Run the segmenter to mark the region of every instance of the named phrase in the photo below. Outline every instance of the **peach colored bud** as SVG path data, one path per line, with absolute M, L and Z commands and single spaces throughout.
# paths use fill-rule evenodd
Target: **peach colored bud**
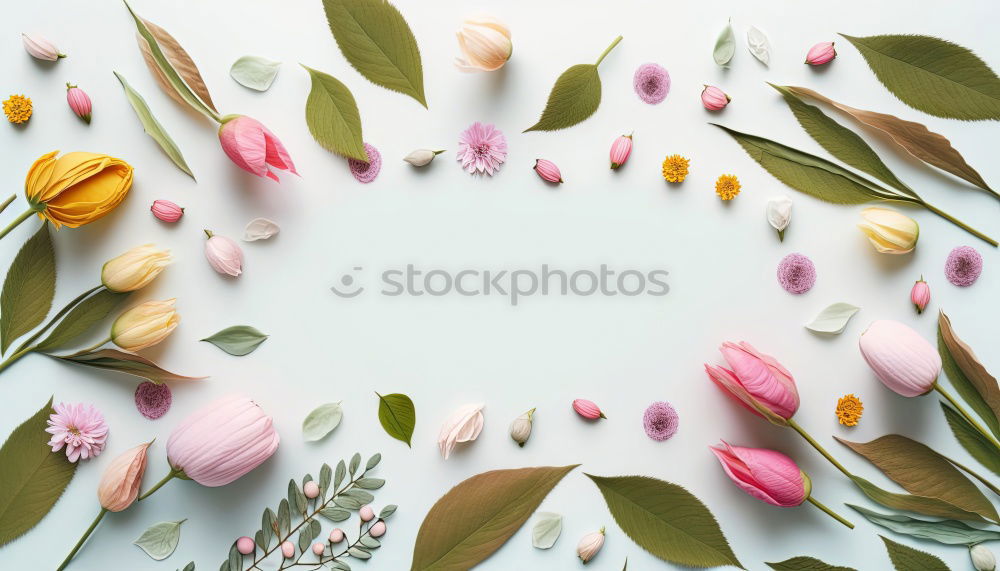
M 143 288 L 156 278 L 171 261 L 169 250 L 158 250 L 152 243 L 135 247 L 108 261 L 103 266 L 101 272 L 101 283 L 108 289 L 115 292 L 126 292 L 133 291 Z
M 111 329 L 111 338 L 112 342 L 123 349 L 134 352 L 157 344 L 170 335 L 179 323 L 180 317 L 174 308 L 175 299 L 159 301 L 148 301 L 125 311 L 114 322 Z
M 178 221 L 184 214 L 185 209 L 170 201 L 161 199 L 154 201 L 151 207 L 151 211 L 156 218 L 164 222 L 172 223 Z
M 585 565 L 596 556 L 603 546 L 605 539 L 605 528 L 603 527 L 597 532 L 593 532 L 586 535 L 582 538 L 578 544 L 577 549 L 578 556 Z
M 312 552 L 318 556 L 322 556 L 325 550 L 325 544 L 317 542 L 312 545 Z
M 135 447 L 123 453 L 114 459 L 105 470 L 99 483 L 97 493 L 101 506 L 109 511 L 118 512 L 127 508 L 136 500 L 147 463 L 147 451 L 152 442 L 148 442 Z
M 295 554 L 295 547 L 291 541 L 284 541 L 281 545 L 281 552 L 284 559 L 291 559 Z
M 204 230 L 208 238 L 205 245 L 205 255 L 212 268 L 218 273 L 234 277 L 238 277 L 242 272 L 242 267 L 244 259 L 243 251 L 237 243 L 228 237 L 216 235 L 208 230 Z
M 484 425 L 484 418 L 482 412 L 484 405 L 479 403 L 465 405 L 454 412 L 445 422 L 440 429 L 438 439 L 439 450 L 444 459 L 447 459 L 457 443 L 473 441 L 477 439 Z
M 720 89 L 714 86 L 710 86 L 706 85 L 701 94 L 701 98 L 703 105 L 707 110 L 714 111 L 718 111 L 724 109 L 732 99 Z
M 930 301 L 931 295 L 928 284 L 922 278 L 915 282 L 911 291 L 911 300 L 918 312 L 918 314 L 922 312 Z
M 533 168 L 543 180 L 554 183 L 560 183 L 564 182 L 562 178 L 561 173 L 557 165 L 551 161 L 544 159 L 536 159 L 536 164 Z
M 463 57 L 456 59 L 456 65 L 460 70 L 469 72 L 476 71 L 494 71 L 500 68 L 508 61 L 512 54 L 511 33 L 505 25 L 490 17 L 486 16 L 467 20 L 456 34 Z
M 319 496 L 320 490 L 318 484 L 314 481 L 310 481 L 305 483 L 303 487 L 303 491 L 305 496 L 310 499 L 314 499 Z
M 370 528 L 369 533 L 372 537 L 377 538 L 383 536 L 387 530 L 386 525 L 384 521 L 381 520 L 377 522 Z
M 334 528 L 330 533 L 329 538 L 330 543 L 338 543 L 344 540 L 345 536 L 344 531 L 338 528 Z
M 572 404 L 574 410 L 582 417 L 587 419 L 594 420 L 601 418 L 607 418 L 597 405 L 591 401 L 584 399 L 575 399 Z
M 805 64 L 816 66 L 825 64 L 833 60 L 837 55 L 833 42 L 821 42 L 813 46 L 809 51 L 805 60 Z
M 359 515 L 362 520 L 366 522 L 374 519 L 375 515 L 373 510 L 370 505 L 363 505 L 359 510 Z
M 26 51 L 33 57 L 37 59 L 49 61 L 56 61 L 61 58 L 65 58 L 66 54 L 61 53 L 55 45 L 45 38 L 36 34 L 31 35 L 22 33 L 22 42 Z
M 74 85 L 67 83 L 67 101 L 71 109 L 74 113 L 88 124 L 91 122 L 92 106 L 91 98 L 81 89 Z
M 632 150 L 633 142 L 633 134 L 619 136 L 614 142 L 610 150 L 610 167 L 612 170 L 617 169 L 625 163 L 629 157 Z
M 896 393 L 906 397 L 920 396 L 932 390 L 942 367 L 941 357 L 936 349 L 917 332 L 900 322 L 888 320 L 879 320 L 872 323 L 861 336 L 859 345 L 864 358 L 881 382 Z
M 243 555 L 248 555 L 254 552 L 255 548 L 255 544 L 253 539 L 247 536 L 244 536 L 239 538 L 236 542 L 236 547 L 238 552 Z

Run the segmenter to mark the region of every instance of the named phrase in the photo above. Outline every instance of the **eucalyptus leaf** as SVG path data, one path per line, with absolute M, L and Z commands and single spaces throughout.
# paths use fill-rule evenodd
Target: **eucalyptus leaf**
M 192 560 L 183 569 L 183 571 L 195 571 L 195 564 Z
M 883 536 L 878 536 L 882 539 L 894 567 L 898 571 L 950 571 L 948 567 L 942 560 L 935 556 L 930 554 L 893 541 Z
M 268 547 L 264 534 L 263 530 L 256 530 L 254 537 L 254 541 L 257 547 L 262 550 L 266 551 Z
M 279 507 L 277 513 L 277 521 L 279 530 L 278 537 L 287 536 L 290 531 L 291 525 L 291 510 L 287 499 L 282 499 L 279 504 Z
M 351 517 L 351 512 L 345 509 L 342 509 L 330 507 L 325 507 L 320 510 L 320 515 L 334 522 L 339 522 L 347 520 Z
M 542 549 L 548 549 L 552 547 L 560 535 L 562 528 L 562 515 L 549 512 L 538 512 L 535 523 L 532 529 L 532 544 L 535 548 Z
M 943 369 L 960 395 L 986 423 L 995 436 L 1000 437 L 1000 387 L 995 377 L 988 372 L 973 351 L 954 331 L 949 318 L 942 310 L 939 314 L 938 325 L 938 347 L 943 363 Z
M 242 566 L 243 556 L 239 552 L 236 546 L 236 542 L 234 541 L 229 551 L 227 561 L 220 566 L 220 571 L 242 571 Z
M 333 503 L 338 507 L 349 510 L 359 510 L 365 503 L 353 497 L 343 494 L 334 498 Z
M 411 441 L 416 421 L 414 404 L 408 395 L 397 393 L 383 395 L 376 393 L 379 399 L 378 415 L 380 423 L 387 434 L 411 447 Z
M 276 537 L 276 514 L 270 508 L 266 508 L 262 514 L 262 524 L 261 529 L 263 532 L 265 550 L 270 546 L 270 541 Z
M 25 242 L 16 255 L 7 273 L 0 296 L 0 353 L 4 353 L 14 340 L 30 331 L 42 322 L 50 310 L 55 291 L 56 269 L 54 250 L 47 222 L 43 222 L 34 235 Z
M 855 569 L 847 567 L 837 566 L 830 565 L 812 557 L 798 556 L 781 562 L 771 563 L 766 563 L 773 571 L 856 571 Z
M 324 497 L 329 491 L 333 475 L 332 468 L 328 464 L 324 463 L 321 468 L 320 474 L 319 485 L 321 493 Z
M 307 500 L 302 490 L 295 481 L 293 478 L 288 482 L 287 495 L 290 511 L 299 514 L 303 514 L 306 512 Z
M 152 559 L 159 561 L 168 557 L 176 550 L 180 537 L 180 529 L 185 520 L 162 522 L 153 525 L 144 531 L 140 537 L 132 543 L 140 548 Z
M 369 471 L 375 468 L 381 461 L 382 457 L 380 453 L 375 453 L 370 457 L 366 463 L 365 471 Z
M 769 65 L 770 61 L 770 55 L 771 47 L 767 36 L 762 31 L 752 25 L 747 32 L 747 40 L 748 48 L 751 54 L 765 65 Z
M 978 543 L 1000 539 L 1000 532 L 972 527 L 962 522 L 954 520 L 946 520 L 930 521 L 897 514 L 882 514 L 857 505 L 847 504 L 851 508 L 857 511 L 872 523 L 897 533 L 921 539 L 925 539 L 949 545 L 962 545 L 971 546 Z
M 61 360 L 104 370 L 110 370 L 147 379 L 155 383 L 162 383 L 168 381 L 188 381 L 204 379 L 206 377 L 191 377 L 179 375 L 165 370 L 142 356 L 114 349 L 101 349 L 99 350 L 62 356 L 50 355 Z
M 353 95 L 344 84 L 332 76 L 314 69 L 304 66 L 311 78 L 312 85 L 306 104 L 306 121 L 313 138 L 323 147 L 329 151 L 350 158 L 367 162 L 368 158 L 364 145 L 360 115 Z
M 963 448 L 972 456 L 996 475 L 1000 476 L 1000 453 L 966 418 L 943 402 L 940 405 L 945 415 L 948 424 L 953 434 Z
M 193 178 L 195 178 L 190 168 L 187 164 L 181 151 L 162 125 L 153 114 L 145 100 L 125 79 L 120 73 L 114 72 L 123 87 L 126 97 L 140 121 L 144 130 L 160 147 L 163 151 L 179 169 Z
M 398 508 L 399 507 L 393 504 L 385 505 L 381 510 L 378 515 L 379 519 L 386 519 L 395 513 Z
M 353 477 L 360 465 L 361 460 L 361 456 L 359 453 L 355 453 L 351 458 L 349 464 L 349 473 L 351 477 Z
M 308 536 L 308 527 L 300 530 L 298 537 L 298 547 L 300 552 L 305 553 L 308 551 L 310 544 L 311 540 Z
M 316 441 L 321 439 L 334 430 L 342 420 L 343 412 L 340 402 L 330 403 L 322 404 L 307 415 L 302 424 L 302 428 L 303 436 L 306 441 Z
M 735 53 L 735 37 L 730 18 L 726 26 L 720 34 L 716 42 L 713 52 L 713 58 L 716 64 L 724 67 L 728 65 Z
M 376 549 L 381 546 L 381 542 L 378 540 L 368 535 L 358 538 L 358 543 L 364 547 L 368 549 Z
M 282 63 L 262 57 L 247 55 L 239 58 L 230 68 L 230 75 L 236 82 L 248 88 L 258 91 L 267 91 L 272 84 Z
M 810 330 L 818 333 L 835 334 L 839 334 L 843 332 L 851 318 L 860 310 L 860 308 L 843 302 L 838 302 L 826 307 L 808 324 L 805 327 Z
M 357 500 L 362 505 L 369 504 L 374 501 L 374 496 L 370 493 L 362 489 L 349 489 L 342 493 L 341 497 L 348 497 Z
M 358 547 L 352 547 L 348 549 L 348 554 L 353 557 L 362 560 L 366 560 L 371 558 L 371 554 Z
M 243 356 L 253 352 L 262 343 L 267 339 L 268 335 L 264 334 L 252 326 L 238 325 L 226 328 L 208 337 L 200 340 L 209 342 L 231 355 L 238 356 Z
M 361 478 L 356 481 L 355 485 L 363 489 L 370 490 L 378 489 L 384 486 L 386 480 L 377 478 Z
M 46 352 L 71 343 L 86 332 L 97 323 L 104 319 L 122 300 L 128 296 L 129 292 L 115 292 L 106 289 L 102 289 L 85 299 L 73 308 L 53 329 L 49 335 L 35 346 L 35 350 L 39 352 Z
M 344 461 L 340 460 L 337 465 L 335 471 L 334 482 L 333 487 L 338 489 L 346 476 L 346 465 Z

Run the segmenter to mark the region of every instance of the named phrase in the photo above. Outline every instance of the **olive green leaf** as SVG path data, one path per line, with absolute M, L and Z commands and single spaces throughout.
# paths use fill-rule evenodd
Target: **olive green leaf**
M 948 502 L 943 500 L 916 495 L 890 492 L 879 487 L 864 478 L 856 475 L 849 477 L 861 491 L 872 500 L 881 505 L 889 508 L 917 513 L 929 516 L 984 523 L 986 521 L 983 517 L 976 513 L 959 508 Z
M 855 569 L 848 567 L 830 565 L 811 557 L 799 556 L 780 562 L 773 563 L 769 562 L 765 564 L 775 571 L 856 571 Z
M 339 401 L 335 403 L 326 403 L 321 405 L 309 413 L 303 421 L 302 428 L 303 436 L 306 441 L 316 441 L 321 439 L 331 432 L 338 426 L 342 419 L 343 415 L 343 410 Z
M 861 308 L 842 302 L 838 302 L 826 307 L 808 324 L 805 327 L 810 330 L 818 333 L 839 334 L 846 328 L 847 324 L 850 320 Z
M 538 122 L 524 131 L 552 131 L 567 128 L 582 122 L 596 112 L 600 104 L 602 87 L 598 67 L 611 50 L 623 39 L 619 35 L 602 54 L 594 64 L 580 64 L 572 66 L 562 73 L 551 90 L 544 110 Z
M 258 91 L 267 91 L 273 82 L 282 62 L 270 60 L 264 57 L 247 55 L 239 58 L 230 68 L 230 75 L 235 81 L 248 88 Z
M 382 395 L 376 392 L 379 400 L 378 418 L 386 433 L 410 446 L 416 420 L 414 403 L 406 394 L 397 393 Z
M 970 546 L 982 542 L 1000 539 L 1000 532 L 972 527 L 962 522 L 954 520 L 944 520 L 930 521 L 897 514 L 882 514 L 856 505 L 845 504 L 857 511 L 872 523 L 897 533 L 921 539 L 926 539 L 949 545 L 966 545 Z
M 558 467 L 537 467 L 489 471 L 474 476 L 458 484 L 437 501 L 427 514 L 418 532 L 411 565 L 412 571 L 462 571 L 473 568 L 502 546 L 527 520 L 546 496 L 576 465 Z
M 56 355 L 49 355 L 55 358 L 65 361 L 100 369 L 115 371 L 146 379 L 158 384 L 168 381 L 183 381 L 200 380 L 207 377 L 191 377 L 179 375 L 165 370 L 142 356 L 114 349 L 101 349 L 99 350 L 62 356 Z
M 132 543 L 141 548 L 148 556 L 157 561 L 167 558 L 176 550 L 180 537 L 180 527 L 186 520 L 163 522 L 152 525 L 142 533 L 140 537 Z
M 535 548 L 542 549 L 548 549 L 552 547 L 560 535 L 562 528 L 562 515 L 549 512 L 539 512 L 532 529 L 532 544 Z
M 720 34 L 716 42 L 713 52 L 713 59 L 717 65 L 727 67 L 735 52 L 735 37 L 730 18 L 726 26 Z
M 947 565 L 939 558 L 931 554 L 895 542 L 885 537 L 880 535 L 896 571 L 912 571 L 916 570 L 925 571 L 950 571 Z
M 889 35 L 858 37 L 840 34 L 857 48 L 881 83 L 905 104 L 934 116 L 967 120 L 1000 120 L 1000 78 L 986 63 L 967 48 L 939 38 L 920 35 Z
M 1000 388 L 996 378 L 988 372 L 970 347 L 956 335 L 952 327 L 949 317 L 941 310 L 938 321 L 938 348 L 942 358 L 943 369 L 960 395 L 986 423 L 995 436 L 1000 437 Z
M 41 352 L 47 352 L 70 343 L 85 333 L 97 323 L 106 318 L 109 313 L 116 308 L 121 301 L 128 296 L 129 292 L 114 292 L 105 288 L 85 299 L 73 308 L 55 327 L 49 335 L 35 346 L 35 350 Z
M 698 567 L 733 566 L 743 568 L 730 546 L 712 513 L 700 500 L 681 486 L 653 478 L 638 476 L 602 477 L 586 474 L 599 488 L 613 517 L 623 531 L 643 549 L 663 560 L 681 565 Z
M 52 509 L 75 474 L 77 464 L 69 461 L 64 451 L 52 452 L 48 445 L 47 420 L 52 411 L 52 398 L 30 418 L 14 429 L 0 449 L 0 491 L 0 546 L 6 545 L 32 528 Z
M 35 234 L 25 242 L 15 257 L 7 273 L 0 296 L 0 353 L 4 353 L 14 340 L 27 333 L 41 323 L 50 310 L 55 291 L 56 270 L 55 257 L 48 225 L 44 222 Z
M 306 121 L 313 138 L 327 150 L 346 157 L 364 161 L 368 160 L 362 136 L 362 127 L 360 115 L 354 98 L 348 87 L 332 76 L 311 68 L 303 66 L 311 76 L 312 86 L 306 104 Z
M 140 121 L 145 131 L 160 147 L 176 166 L 191 177 L 195 178 L 184 158 L 182 153 L 165 129 L 155 117 L 142 96 L 134 90 L 121 74 L 114 72 L 125 92 L 126 97 Z
M 267 339 L 268 335 L 264 334 L 252 326 L 240 325 L 228 327 L 208 337 L 200 340 L 211 343 L 230 355 L 243 356 L 253 352 L 257 347 Z
M 397 9 L 385 0 L 322 0 L 330 29 L 343 55 L 354 68 L 372 83 L 410 96 L 426 108 L 421 57 L 415 38 L 406 21 Z
M 952 433 L 965 450 L 973 457 L 996 475 L 1000 476 L 1000 451 L 987 439 L 962 415 L 943 402 L 940 404 Z

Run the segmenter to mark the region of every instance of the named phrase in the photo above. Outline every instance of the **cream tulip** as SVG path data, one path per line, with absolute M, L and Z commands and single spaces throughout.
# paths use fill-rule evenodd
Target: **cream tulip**
M 130 351 L 137 351 L 155 345 L 167 337 L 179 325 L 180 317 L 174 308 L 175 299 L 160 301 L 148 301 L 126 311 L 117 318 L 112 327 L 111 334 L 111 340 L 121 348 Z
M 463 71 L 494 71 L 501 68 L 509 59 L 512 53 L 511 33 L 507 27 L 498 21 L 488 16 L 483 16 L 470 19 L 465 21 L 461 29 L 456 34 L 463 57 L 456 59 L 456 66 Z
M 792 209 L 792 200 L 788 197 L 784 195 L 779 195 L 770 198 L 767 203 L 766 210 L 766 216 L 769 223 L 777 232 L 779 237 L 779 241 L 783 241 L 784 230 L 789 226 Z
M 905 254 L 911 252 L 915 248 L 919 234 L 919 227 L 916 221 L 895 210 L 878 207 L 868 207 L 861 212 L 862 222 L 858 226 L 865 234 L 878 252 L 889 254 Z
M 152 244 L 145 244 L 134 248 L 106 262 L 102 268 L 101 275 L 101 282 L 108 289 L 115 292 L 129 292 L 143 288 L 156 278 L 159 274 L 171 261 L 169 250 L 159 250 Z
M 484 418 L 482 412 L 485 404 L 468 404 L 461 407 L 452 414 L 443 424 L 439 433 L 438 442 L 440 452 L 445 460 L 447 459 L 457 443 L 468 442 L 476 440 L 482 430 L 484 423 Z

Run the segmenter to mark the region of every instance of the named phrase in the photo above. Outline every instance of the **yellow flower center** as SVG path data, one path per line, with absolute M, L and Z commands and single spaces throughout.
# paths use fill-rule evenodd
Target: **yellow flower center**
M 856 426 L 862 415 L 864 408 L 860 399 L 853 394 L 848 394 L 838 400 L 837 406 L 835 411 L 840 424 L 847 426 Z
M 3 102 L 3 111 L 10 123 L 19 124 L 26 122 L 32 116 L 32 103 L 31 99 L 22 95 L 15 94 Z
M 676 154 L 666 157 L 662 165 L 662 173 L 665 180 L 672 183 L 679 183 L 684 181 L 689 171 L 689 160 Z
M 736 197 L 740 193 L 741 186 L 736 175 L 721 175 L 716 182 L 715 188 L 718 196 L 723 200 L 730 200 Z

